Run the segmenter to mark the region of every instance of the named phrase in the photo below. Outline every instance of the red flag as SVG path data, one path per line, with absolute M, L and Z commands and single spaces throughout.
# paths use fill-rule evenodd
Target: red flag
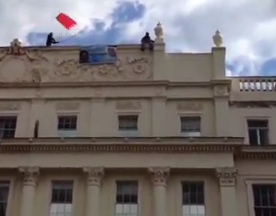
M 63 13 L 60 13 L 56 18 L 58 22 L 62 24 L 65 28 L 69 30 L 70 29 L 76 25 L 77 23 L 72 19 L 70 17 Z

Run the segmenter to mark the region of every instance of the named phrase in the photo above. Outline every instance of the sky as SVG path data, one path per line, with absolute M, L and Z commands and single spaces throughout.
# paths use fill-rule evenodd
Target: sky
M 73 0 L 0 0 L 0 46 L 7 46 L 15 38 L 19 38 L 24 45 L 44 45 L 46 33 L 53 32 L 57 39 L 61 41 L 60 45 L 81 45 L 104 44 L 138 43 L 147 30 L 154 39 L 154 28 L 159 21 L 163 27 L 167 52 L 210 52 L 213 45 L 212 38 L 216 30 L 220 31 L 223 37 L 227 53 L 227 66 L 226 70 L 228 76 L 276 76 L 276 0 L 180 0 Z M 61 11 L 77 21 L 77 26 L 68 32 L 55 18 Z

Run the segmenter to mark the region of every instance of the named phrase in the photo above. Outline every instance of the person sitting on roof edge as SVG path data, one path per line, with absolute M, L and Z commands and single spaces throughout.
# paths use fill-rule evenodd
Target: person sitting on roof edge
M 154 46 L 154 41 L 152 40 L 151 39 L 148 32 L 147 31 L 145 35 L 141 40 L 141 51 L 144 51 L 147 43 L 149 46 L 149 50 L 152 51 Z

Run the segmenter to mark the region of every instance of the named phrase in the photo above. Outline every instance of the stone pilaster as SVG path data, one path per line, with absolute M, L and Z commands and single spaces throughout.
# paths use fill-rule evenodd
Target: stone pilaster
M 166 216 L 166 203 L 167 205 L 166 198 L 166 187 L 169 176 L 170 169 L 167 167 L 153 167 L 148 169 L 151 176 L 153 184 L 154 190 L 154 216 Z
M 35 191 L 38 180 L 39 172 L 39 168 L 37 167 L 20 167 L 19 170 L 20 173 L 23 174 L 23 182 L 22 197 L 20 211 L 20 216 L 33 216 L 33 209 L 35 197 Z
M 104 175 L 104 168 L 102 167 L 84 167 L 83 170 L 87 175 L 87 189 L 86 208 L 86 216 L 99 216 L 100 214 L 100 189 L 102 178 Z
M 230 216 L 237 215 L 237 206 L 236 199 L 237 201 L 236 192 L 236 180 L 237 174 L 238 172 L 236 168 L 232 167 L 226 167 L 222 168 L 217 168 L 216 170 L 217 176 L 219 180 L 220 189 L 221 197 L 222 212 L 222 216 Z

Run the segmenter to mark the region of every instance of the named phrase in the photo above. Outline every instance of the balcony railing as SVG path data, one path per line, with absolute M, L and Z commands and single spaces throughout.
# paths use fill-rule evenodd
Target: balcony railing
M 276 77 L 239 77 L 237 78 L 233 78 L 234 89 L 235 91 L 238 85 L 238 87 L 240 92 L 275 92 L 276 90 Z

